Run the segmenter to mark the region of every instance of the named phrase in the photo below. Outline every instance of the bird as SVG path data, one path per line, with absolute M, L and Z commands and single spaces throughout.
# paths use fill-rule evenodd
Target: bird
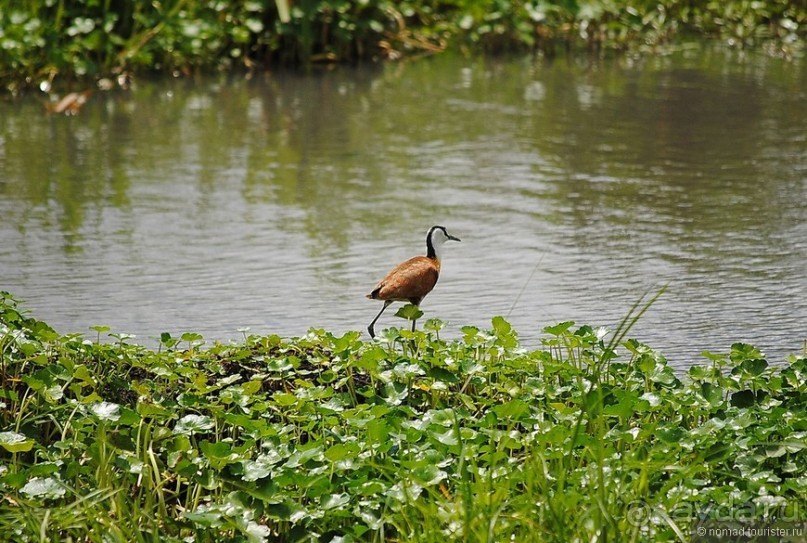
M 395 301 L 407 301 L 417 307 L 426 295 L 432 291 L 438 279 L 441 266 L 442 245 L 448 241 L 461 241 L 460 239 L 449 234 L 444 226 L 437 225 L 430 228 L 426 237 L 427 252 L 426 256 L 416 256 L 405 261 L 393 268 L 376 286 L 366 297 L 375 300 L 383 300 L 385 304 L 367 328 L 371 338 L 375 338 L 374 325 L 387 307 Z M 415 330 L 416 318 L 412 324 L 412 332 Z

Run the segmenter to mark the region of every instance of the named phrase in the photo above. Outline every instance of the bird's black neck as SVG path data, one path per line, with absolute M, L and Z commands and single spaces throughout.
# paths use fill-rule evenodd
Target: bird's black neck
M 431 259 L 435 259 L 437 258 L 437 254 L 435 250 L 434 246 L 432 242 L 431 235 L 427 235 L 427 257 Z

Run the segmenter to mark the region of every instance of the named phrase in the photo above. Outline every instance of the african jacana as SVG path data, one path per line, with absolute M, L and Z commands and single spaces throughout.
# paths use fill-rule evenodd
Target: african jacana
M 381 280 L 367 298 L 372 299 L 383 300 L 385 304 L 367 328 L 371 338 L 375 337 L 374 326 L 379 317 L 390 304 L 396 301 L 407 301 L 418 306 L 426 295 L 433 289 L 438 279 L 441 265 L 441 253 L 442 245 L 448 240 L 460 242 L 459 238 L 449 235 L 444 226 L 433 226 L 426 235 L 427 255 L 414 257 L 396 266 Z M 414 333 L 416 318 L 411 326 Z

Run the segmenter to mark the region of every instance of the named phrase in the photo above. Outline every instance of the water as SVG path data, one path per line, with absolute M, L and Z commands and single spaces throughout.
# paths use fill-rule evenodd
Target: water
M 381 306 L 363 297 L 393 264 L 425 250 L 425 231 L 440 223 L 464 241 L 446 246 L 441 280 L 422 306 L 427 316 L 448 320 L 447 336 L 456 337 L 465 323 L 488 328 L 493 315 L 507 315 L 527 346 L 538 346 L 543 326 L 566 320 L 613 327 L 644 291 L 668 288 L 631 335 L 661 350 L 680 369 L 700 360 L 703 349 L 724 353 L 735 340 L 756 343 L 774 362 L 802 349 L 807 333 L 807 64 L 698 50 L 665 57 L 603 61 L 470 60 L 441 56 L 412 63 L 296 74 L 278 73 L 252 78 L 139 81 L 132 92 L 96 94 L 76 117 L 45 114 L 38 98 L 0 103 L 0 287 L 25 301 L 24 306 L 60 331 L 93 334 L 87 327 L 103 324 L 154 347 L 161 332 L 199 331 L 209 340 L 238 339 L 242 328 L 294 337 L 318 326 L 337 333 L 365 328 Z M 393 305 L 376 327 L 405 324 L 393 316 Z

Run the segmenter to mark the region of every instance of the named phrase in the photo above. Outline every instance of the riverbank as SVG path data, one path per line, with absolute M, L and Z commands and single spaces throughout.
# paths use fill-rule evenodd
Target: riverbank
M 262 3 L 244 0 L 229 3 L 170 0 L 166 2 L 114 4 L 83 0 L 76 2 L 31 2 L 0 9 L 0 87 L 13 94 L 36 88 L 41 89 L 99 86 L 104 89 L 126 86 L 134 74 L 159 72 L 180 76 L 202 71 L 244 69 L 249 71 L 291 66 L 409 58 L 448 50 L 492 54 L 533 52 L 548 57 L 568 50 L 599 54 L 611 52 L 654 53 L 689 39 L 714 39 L 734 48 L 762 47 L 772 54 L 789 57 L 802 55 L 807 31 L 807 5 L 787 0 L 707 2 L 680 1 L 616 3 L 608 2 L 526 2 L 502 0 L 486 5 L 473 1 L 408 2 L 321 0 L 286 5 L 285 1 Z
M 296 339 L 247 335 L 241 343 L 205 345 L 200 334 L 164 335 L 157 350 L 132 344 L 129 337 L 96 326 L 91 337 L 60 334 L 28 314 L 5 292 L 0 299 L 0 493 L 0 527 L 16 541 L 248 541 L 558 541 L 611 539 L 630 541 L 686 541 L 704 521 L 749 526 L 803 527 L 807 520 L 805 436 L 807 432 L 807 355 L 770 365 L 752 345 L 736 343 L 683 375 L 674 373 L 661 353 L 628 338 L 629 325 L 642 311 L 630 314 L 613 333 L 567 322 L 545 328 L 542 349 L 521 350 L 516 333 L 502 317 L 494 318 L 488 331 L 464 326 L 462 340 L 440 340 L 441 322 L 431 319 L 416 334 L 392 327 L 375 342 L 361 340 L 358 331 L 338 337 L 320 329 Z

